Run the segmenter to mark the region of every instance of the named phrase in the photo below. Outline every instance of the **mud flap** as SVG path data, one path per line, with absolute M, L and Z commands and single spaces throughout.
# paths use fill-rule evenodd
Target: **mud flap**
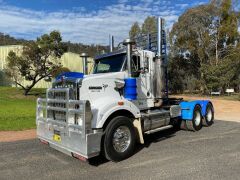
M 133 124 L 137 132 L 138 138 L 138 140 L 140 144 L 144 144 L 144 141 L 142 129 L 141 122 L 140 118 L 136 119 L 133 121 Z

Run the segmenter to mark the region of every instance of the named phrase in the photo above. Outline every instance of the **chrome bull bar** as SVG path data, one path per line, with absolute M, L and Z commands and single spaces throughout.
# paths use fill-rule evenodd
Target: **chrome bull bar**
M 98 155 L 100 151 L 100 148 L 102 132 L 100 131 L 93 131 L 91 127 L 92 115 L 91 109 L 90 102 L 85 100 L 77 100 L 71 99 L 71 88 L 52 88 L 47 90 L 46 99 L 39 98 L 37 101 L 36 119 L 37 129 L 37 134 L 39 138 L 43 140 L 48 142 L 50 146 L 69 155 L 76 154 L 88 158 Z M 53 137 L 57 131 L 61 141 L 55 141 Z

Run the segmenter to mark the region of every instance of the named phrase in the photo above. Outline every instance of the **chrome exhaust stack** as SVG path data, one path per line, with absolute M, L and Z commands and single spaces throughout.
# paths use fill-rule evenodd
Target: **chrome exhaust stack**
M 157 49 L 157 53 L 155 61 L 155 65 L 153 81 L 153 87 L 155 99 L 156 101 L 155 106 L 161 106 L 164 98 L 166 97 L 165 92 L 166 87 L 165 78 L 165 61 L 164 63 L 165 56 L 164 58 L 162 54 L 163 50 L 163 44 L 165 40 L 162 37 L 162 33 L 165 32 L 164 29 L 164 19 L 158 17 L 157 22 L 158 32 Z
M 79 56 L 82 57 L 82 61 L 83 67 L 82 66 L 83 69 L 82 70 L 84 74 L 88 74 L 88 57 L 89 57 L 87 53 L 83 53 Z
M 136 43 L 135 42 L 130 40 L 131 39 L 126 39 L 125 41 L 124 39 L 123 46 L 124 44 L 127 48 L 127 63 L 128 77 L 132 77 L 132 61 L 131 63 L 132 59 L 132 45 Z
M 109 35 L 109 49 L 110 47 L 109 51 L 112 52 L 113 52 L 114 48 L 114 36 Z

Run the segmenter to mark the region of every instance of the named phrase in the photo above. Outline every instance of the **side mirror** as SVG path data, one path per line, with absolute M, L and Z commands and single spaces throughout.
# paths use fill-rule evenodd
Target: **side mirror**
M 133 71 L 132 74 L 133 77 L 139 77 L 140 73 L 143 73 L 140 71 Z
M 125 82 L 122 80 L 119 79 L 115 80 L 116 87 L 118 90 L 123 88 L 125 86 Z

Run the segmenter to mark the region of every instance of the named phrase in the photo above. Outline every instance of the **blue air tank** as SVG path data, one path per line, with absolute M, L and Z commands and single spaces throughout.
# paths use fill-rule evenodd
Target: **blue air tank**
M 123 81 L 125 81 L 124 93 L 124 97 L 129 100 L 136 100 L 137 98 L 137 83 L 136 78 L 127 78 Z

